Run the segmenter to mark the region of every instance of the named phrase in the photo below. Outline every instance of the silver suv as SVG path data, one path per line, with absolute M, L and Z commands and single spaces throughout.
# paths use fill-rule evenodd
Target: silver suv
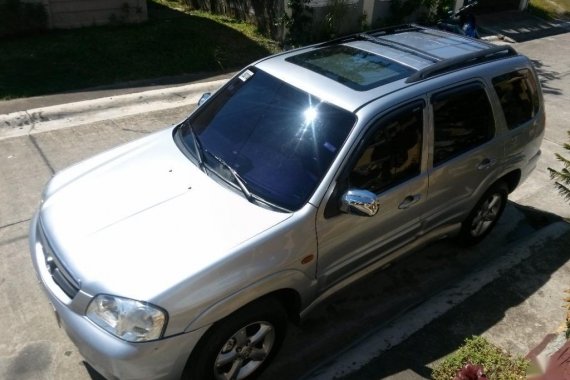
M 508 46 L 494 46 L 485 42 L 422 27 L 409 25 L 359 34 L 268 57 L 244 69 L 178 125 L 104 153 L 58 173 L 48 184 L 30 230 L 30 247 L 35 268 L 60 321 L 89 364 L 109 379 L 248 379 L 258 374 L 270 361 L 283 341 L 288 319 L 296 320 L 337 290 L 406 253 L 442 237 L 455 236 L 461 244 L 475 244 L 490 232 L 504 209 L 508 196 L 537 165 L 545 121 L 541 90 L 531 62 Z

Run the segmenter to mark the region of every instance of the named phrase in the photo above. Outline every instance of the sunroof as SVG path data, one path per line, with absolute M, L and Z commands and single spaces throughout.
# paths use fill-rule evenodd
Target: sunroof
M 410 76 L 415 70 L 383 57 L 366 51 L 342 45 L 337 45 L 319 49 L 287 58 L 287 61 L 311 70 L 325 76 L 351 88 L 358 91 L 364 91 Z

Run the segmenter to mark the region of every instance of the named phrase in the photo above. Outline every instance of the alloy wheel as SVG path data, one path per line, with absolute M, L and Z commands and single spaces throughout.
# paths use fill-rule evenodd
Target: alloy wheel
M 474 218 L 472 223 L 470 232 L 473 237 L 477 237 L 483 235 L 492 225 L 497 219 L 500 213 L 503 201 L 500 193 L 493 193 L 482 203 Z
M 259 321 L 247 325 L 236 332 L 224 343 L 214 362 L 214 372 L 216 380 L 243 380 L 261 366 L 271 351 L 274 345 L 276 336 L 274 327 L 271 323 L 264 321 Z

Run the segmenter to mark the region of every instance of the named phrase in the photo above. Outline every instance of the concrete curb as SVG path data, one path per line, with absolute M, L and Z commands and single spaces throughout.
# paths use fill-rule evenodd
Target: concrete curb
M 27 110 L 0 115 L 0 140 L 26 135 L 40 133 L 58 129 L 67 128 L 95 122 L 160 110 L 195 105 L 204 92 L 212 92 L 220 88 L 229 79 L 222 79 L 213 81 L 197 83 L 187 85 L 102 98 Z
M 557 238 L 570 231 L 570 224 L 563 222 L 556 222 L 536 232 L 520 243 L 510 248 L 508 252 L 493 262 L 468 276 L 458 283 L 446 289 L 420 304 L 393 320 L 381 326 L 370 334 L 325 363 L 321 363 L 302 380 L 330 379 L 342 377 L 361 368 L 380 355 L 401 343 L 436 319 L 443 315 L 498 278 L 506 271 L 520 263 L 531 256 L 533 252 L 532 247 L 542 244 L 546 241 Z

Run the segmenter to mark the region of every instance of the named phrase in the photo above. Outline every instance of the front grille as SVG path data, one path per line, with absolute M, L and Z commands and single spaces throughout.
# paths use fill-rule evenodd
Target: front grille
M 43 250 L 47 270 L 51 275 L 54 281 L 62 290 L 72 300 L 79 291 L 79 282 L 73 278 L 67 269 L 63 266 L 61 262 L 57 257 L 52 247 L 47 238 L 41 223 L 38 223 L 38 230 L 37 235 Z

